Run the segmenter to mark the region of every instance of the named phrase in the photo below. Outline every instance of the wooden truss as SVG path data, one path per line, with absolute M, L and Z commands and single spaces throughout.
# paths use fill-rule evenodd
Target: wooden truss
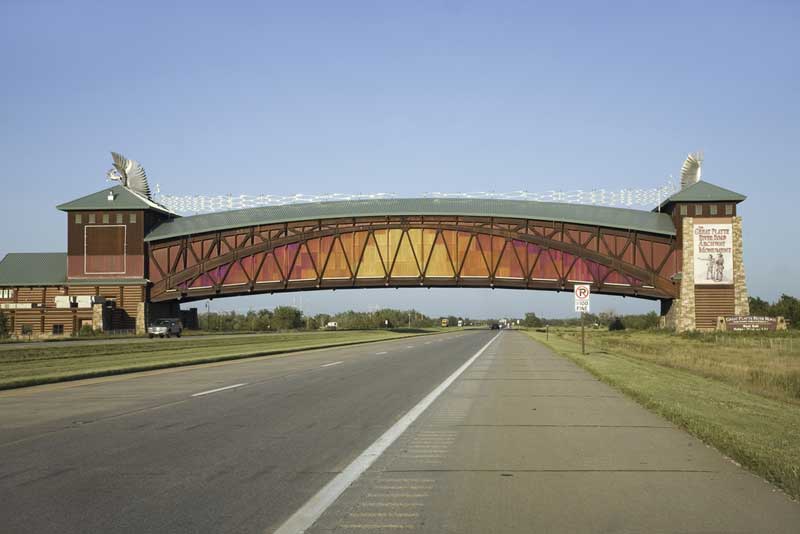
M 149 244 L 150 301 L 187 300 L 268 292 L 367 287 L 478 287 L 559 290 L 571 290 L 574 283 L 590 283 L 594 292 L 654 299 L 677 298 L 680 251 L 673 237 L 594 226 L 529 220 L 470 217 L 445 217 L 404 216 L 305 221 L 244 228 L 194 235 Z

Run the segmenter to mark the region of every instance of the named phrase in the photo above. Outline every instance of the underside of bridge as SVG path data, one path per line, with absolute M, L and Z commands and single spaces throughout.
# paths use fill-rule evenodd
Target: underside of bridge
M 673 277 L 680 267 L 675 237 L 595 226 L 538 220 L 479 217 L 391 216 L 325 220 L 312 220 L 238 228 L 234 230 L 211 232 L 151 243 L 149 255 L 152 301 L 205 299 L 210 297 L 272 292 L 348 288 L 393 287 L 465 287 L 570 290 L 575 283 L 590 283 L 596 292 L 653 299 L 677 298 L 679 287 Z

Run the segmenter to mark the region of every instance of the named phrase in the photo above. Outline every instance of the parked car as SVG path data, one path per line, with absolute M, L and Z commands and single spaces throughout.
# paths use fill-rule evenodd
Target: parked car
M 158 336 L 162 338 L 166 337 L 168 338 L 174 335 L 180 337 L 183 329 L 181 321 L 178 319 L 158 319 L 152 323 L 148 329 L 148 336 L 151 338 Z

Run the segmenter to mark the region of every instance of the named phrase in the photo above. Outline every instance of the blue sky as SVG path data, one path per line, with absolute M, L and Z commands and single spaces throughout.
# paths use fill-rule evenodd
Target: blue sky
M 799 197 L 800 39 L 796 30 L 800 4 L 793 2 L 614 2 L 395 2 L 177 3 L 54 2 L 5 0 L 0 7 L 0 153 L 3 163 L 0 256 L 13 251 L 64 251 L 65 217 L 54 205 L 103 188 L 112 149 L 141 161 L 164 194 L 388 192 L 411 196 L 426 191 L 582 189 L 656 186 L 678 171 L 687 152 L 705 149 L 704 179 L 749 196 L 742 206 L 748 286 L 752 294 L 773 300 L 783 292 L 800 294 L 800 251 L 792 230 Z M 303 293 L 302 306 L 309 312 L 412 306 L 432 314 L 517 315 L 529 311 L 551 316 L 570 315 L 571 295 L 536 292 L 464 290 L 363 291 Z M 214 301 L 215 310 L 269 307 L 301 300 L 299 294 Z M 652 302 L 607 297 L 594 300 L 592 308 L 634 312 L 657 309 Z

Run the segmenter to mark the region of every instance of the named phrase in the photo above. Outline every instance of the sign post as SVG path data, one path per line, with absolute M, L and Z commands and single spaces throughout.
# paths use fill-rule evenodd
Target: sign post
M 575 311 L 581 313 L 581 351 L 585 356 L 585 324 L 584 326 L 585 313 L 590 312 L 590 285 L 586 284 L 576 284 L 574 287 L 574 291 Z

